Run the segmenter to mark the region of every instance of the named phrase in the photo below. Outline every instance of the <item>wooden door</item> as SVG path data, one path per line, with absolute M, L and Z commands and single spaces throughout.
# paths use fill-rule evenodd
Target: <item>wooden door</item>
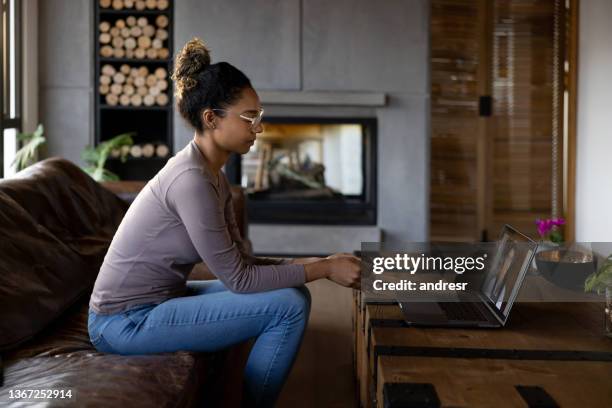
M 485 239 L 495 239 L 503 224 L 508 223 L 531 236 L 535 235 L 535 219 L 561 215 L 563 191 L 563 127 L 564 25 L 565 5 L 561 0 L 499 0 L 495 1 L 451 0 L 432 0 L 431 20 L 431 150 L 430 235 L 432 240 L 471 241 Z

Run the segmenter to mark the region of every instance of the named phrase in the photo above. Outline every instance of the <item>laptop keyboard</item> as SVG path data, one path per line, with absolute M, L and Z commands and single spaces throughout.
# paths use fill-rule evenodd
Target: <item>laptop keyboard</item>
M 439 302 L 438 304 L 446 314 L 449 320 L 470 321 L 488 321 L 488 318 L 478 306 L 478 303 L 470 302 Z

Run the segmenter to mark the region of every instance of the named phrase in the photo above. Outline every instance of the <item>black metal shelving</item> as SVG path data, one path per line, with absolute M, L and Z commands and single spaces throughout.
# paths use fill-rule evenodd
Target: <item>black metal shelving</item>
M 95 131 L 94 140 L 96 145 L 122 133 L 135 132 L 134 140 L 136 144 L 152 143 L 156 144 L 161 143 L 165 144 L 170 152 L 167 158 L 152 157 L 148 158 L 135 158 L 129 157 L 125 163 L 114 159 L 109 159 L 107 166 L 110 170 L 118 174 L 122 180 L 147 180 L 151 178 L 163 167 L 173 151 L 173 87 L 170 79 L 171 65 L 171 55 L 174 48 L 173 35 L 174 2 L 170 0 L 168 9 L 162 10 L 143 10 L 129 9 L 117 10 L 100 7 L 99 0 L 93 0 L 95 13 L 94 58 L 95 85 L 94 100 Z M 168 36 L 164 41 L 164 47 L 169 50 L 168 58 L 161 59 L 141 58 L 124 58 L 102 57 L 100 53 L 101 46 L 99 38 L 101 21 L 106 21 L 112 24 L 119 19 L 125 19 L 129 16 L 142 17 L 153 20 L 160 15 L 168 17 L 169 23 L 166 29 Z M 164 106 L 134 106 L 108 105 L 100 92 L 99 83 L 102 67 L 108 63 L 117 69 L 124 64 L 134 67 L 145 66 L 152 70 L 163 66 L 167 71 L 168 86 L 165 91 L 168 97 L 168 103 Z

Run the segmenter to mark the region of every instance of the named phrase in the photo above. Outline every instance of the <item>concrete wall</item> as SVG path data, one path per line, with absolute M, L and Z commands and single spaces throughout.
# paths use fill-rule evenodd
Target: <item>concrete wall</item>
M 177 49 L 193 36 L 202 37 L 211 47 L 213 61 L 225 60 L 236 65 L 250 77 L 256 89 L 262 91 L 327 91 L 342 92 L 365 91 L 386 93 L 388 106 L 357 109 L 344 106 L 317 107 L 313 110 L 302 106 L 266 106 L 270 114 L 300 115 L 305 113 L 335 116 L 373 116 L 379 119 L 378 147 L 379 157 L 379 225 L 387 241 L 426 240 L 428 224 L 428 175 L 429 139 L 428 116 L 429 96 L 428 60 L 429 0 L 388 0 L 381 2 L 366 0 L 241 0 L 176 0 L 175 5 L 175 45 Z M 93 22 L 93 0 L 46 0 L 39 2 L 39 32 L 40 120 L 45 124 L 49 138 L 47 156 L 58 155 L 79 163 L 81 150 L 93 140 L 93 37 L 96 31 Z M 193 134 L 176 114 L 175 119 L 175 151 L 184 147 Z
M 175 25 L 175 45 L 178 50 L 193 35 L 202 38 L 211 48 L 213 62 L 224 60 L 236 65 L 250 77 L 256 89 L 262 91 L 332 91 L 337 93 L 363 91 L 386 93 L 388 102 L 386 107 L 358 108 L 342 106 L 311 107 L 279 104 L 266 106 L 267 116 L 302 116 L 375 117 L 379 120 L 378 139 L 379 227 L 383 229 L 385 241 L 393 242 L 428 239 L 429 84 L 428 69 L 429 29 L 429 2 L 425 0 L 388 0 L 382 3 L 365 0 L 242 0 L 227 2 L 220 0 L 184 0 L 176 3 L 175 19 L 181 23 Z M 175 148 L 180 150 L 192 137 L 193 133 L 177 115 L 175 119 Z M 274 234 L 267 236 L 257 227 L 258 235 L 253 237 L 256 251 L 260 242 L 275 240 Z
M 609 42 L 612 37 L 612 27 L 609 23 L 612 18 L 612 0 L 589 0 L 580 2 L 579 19 L 578 112 L 577 137 L 576 212 L 576 240 L 580 242 L 585 241 L 612 241 L 612 169 L 609 164 L 612 154 L 612 123 L 609 118 L 612 111 L 612 47 Z
M 93 25 L 93 0 L 45 0 L 39 2 L 39 96 L 39 119 L 45 126 L 45 132 L 48 139 L 46 156 L 61 156 L 81 165 L 80 154 L 84 147 L 93 142 L 93 36 L 95 32 Z

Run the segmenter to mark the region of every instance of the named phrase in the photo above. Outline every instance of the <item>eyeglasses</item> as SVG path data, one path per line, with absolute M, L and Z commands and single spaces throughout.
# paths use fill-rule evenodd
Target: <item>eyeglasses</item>
M 252 117 L 247 115 L 248 114 L 239 114 L 239 117 L 251 123 L 251 129 L 255 129 L 258 127 L 262 120 L 264 112 L 264 109 L 259 109 L 256 116 Z M 210 109 L 213 111 L 219 111 L 230 112 L 228 109 Z

